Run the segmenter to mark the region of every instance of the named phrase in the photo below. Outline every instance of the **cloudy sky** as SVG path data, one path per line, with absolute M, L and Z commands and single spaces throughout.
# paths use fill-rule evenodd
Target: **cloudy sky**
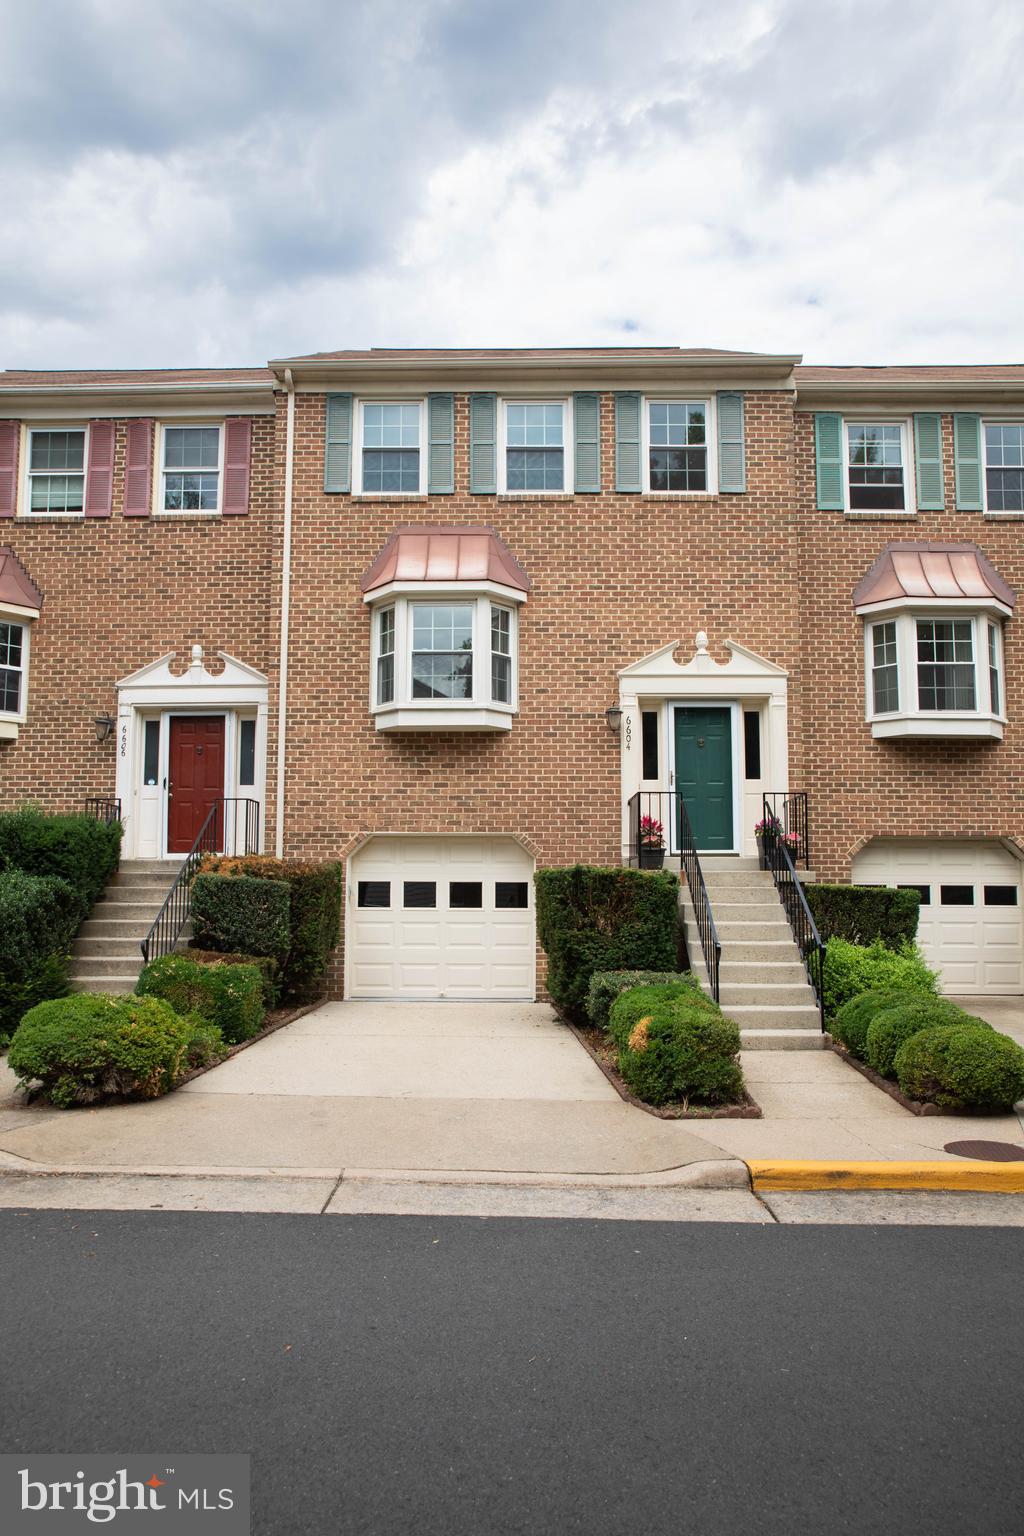
M 0 367 L 240 365 L 283 355 L 352 346 L 672 343 L 800 352 L 816 363 L 1023 360 L 1024 6 L 1020 0 L 410 0 L 0 0 L 3 238 L 0 244 Z

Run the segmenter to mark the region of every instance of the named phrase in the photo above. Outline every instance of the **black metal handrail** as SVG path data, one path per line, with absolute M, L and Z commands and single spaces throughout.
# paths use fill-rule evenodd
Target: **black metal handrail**
M 172 952 L 190 915 L 192 881 L 203 855 L 225 851 L 238 855 L 250 855 L 259 849 L 259 801 L 241 797 L 223 797 L 214 802 L 190 850 L 186 856 L 157 915 L 140 947 L 145 963 Z M 232 806 L 234 822 L 231 846 L 227 848 L 228 806 Z M 238 832 L 241 815 L 241 838 Z
M 666 847 L 665 826 L 672 828 L 669 843 L 670 851 L 678 852 L 693 906 L 711 993 L 717 1003 L 720 999 L 721 943 L 719 939 L 683 795 L 677 791 L 637 791 L 628 801 L 630 838 L 628 853 L 629 862 L 642 868 L 662 867 Z
M 108 825 L 121 820 L 121 799 L 114 797 L 86 797 L 84 802 L 85 814 Z
M 806 870 L 810 868 L 808 793 L 795 791 L 775 792 L 768 791 L 763 796 L 766 807 L 770 801 L 771 814 L 779 824 L 783 833 L 791 839 L 789 847 L 794 863 L 802 862 Z
M 818 1005 L 821 1028 L 825 1028 L 824 1005 L 824 986 L 826 950 L 807 902 L 805 893 L 795 867 L 783 825 L 776 816 L 766 794 L 763 799 L 764 826 L 762 836 L 764 865 L 770 872 L 786 913 Z

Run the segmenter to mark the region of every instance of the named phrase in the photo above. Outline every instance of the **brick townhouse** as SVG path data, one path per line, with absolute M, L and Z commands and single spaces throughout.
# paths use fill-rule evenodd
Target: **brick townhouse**
M 706 865 L 752 856 L 765 794 L 798 825 L 817 878 L 920 888 L 923 944 L 954 992 L 1024 992 L 1021 902 L 1024 652 L 1013 608 L 1024 571 L 1024 367 L 804 368 L 795 356 L 668 348 L 337 352 L 278 360 L 261 370 L 0 374 L 0 801 L 66 808 L 93 796 L 119 799 L 130 860 L 181 859 L 218 798 L 228 806 L 218 836 L 232 845 L 250 801 L 267 850 L 347 861 L 343 988 L 354 997 L 532 997 L 538 984 L 531 873 L 544 864 L 637 861 L 641 810 L 662 821 L 665 865 L 676 868 L 688 827 Z

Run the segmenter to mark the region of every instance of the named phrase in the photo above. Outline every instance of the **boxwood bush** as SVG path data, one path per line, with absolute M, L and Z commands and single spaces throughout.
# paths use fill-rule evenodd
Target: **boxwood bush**
M 992 1028 L 984 1021 L 974 1017 L 949 999 L 920 995 L 910 997 L 875 1014 L 868 1028 L 864 1055 L 869 1065 L 883 1077 L 893 1076 L 893 1064 L 896 1053 L 904 1043 L 922 1030 L 946 1025 L 975 1026 L 985 1029 Z
M 693 1007 L 717 1011 L 717 1005 L 690 982 L 681 977 L 662 982 L 638 986 L 621 993 L 612 1005 L 608 1017 L 607 1032 L 613 1043 L 620 1047 L 625 1044 L 637 1022 L 642 1018 L 655 1012 L 667 1003 L 682 999 Z
M 535 877 L 538 936 L 548 958 L 547 987 L 552 998 L 575 1022 L 585 1022 L 589 981 L 595 973 L 630 968 L 663 972 L 675 969 L 678 949 L 678 877 L 667 871 L 644 872 L 625 868 L 600 868 L 580 865 L 538 871 Z
M 276 960 L 268 956 L 207 950 L 190 945 L 186 952 L 187 958 L 199 964 L 255 966 L 260 972 L 263 985 L 263 1000 L 265 1009 L 269 1011 L 277 1006 L 280 992 L 280 966 Z
M 739 1030 L 714 1004 L 699 1004 L 692 995 L 666 998 L 637 1020 L 618 1054 L 618 1066 L 624 1080 L 636 1096 L 653 1105 L 693 1101 L 706 1106 L 738 1101 L 743 1092 L 743 1077 L 737 1058 L 740 1045 Z
M 838 938 L 833 938 L 827 941 L 825 961 L 824 1000 L 826 1019 L 832 1019 L 844 1004 L 862 992 L 883 990 L 908 991 L 933 994 L 937 992 L 937 974 L 928 967 L 918 949 L 910 944 L 898 950 L 889 949 L 879 939 L 866 947 Z
M 221 875 L 200 873 L 193 881 L 191 895 L 191 916 L 196 947 L 210 950 L 266 956 L 280 963 L 287 958 L 291 943 L 291 889 L 286 881 L 238 876 L 231 878 Z
M 315 862 L 276 859 L 267 854 L 245 857 L 211 856 L 203 860 L 202 873 L 226 875 L 287 882 L 290 894 L 290 944 L 282 963 L 282 990 L 286 999 L 297 1002 L 311 1001 L 323 995 L 328 962 L 339 941 L 342 897 L 342 865 L 335 861 Z
M 931 995 L 908 991 L 876 989 L 860 993 L 846 1001 L 837 1011 L 829 1026 L 832 1037 L 859 1059 L 865 1059 L 867 1032 L 875 1016 L 885 1010 L 911 998 Z
M 176 1014 L 169 1004 L 153 997 L 117 997 L 85 993 L 40 1003 L 26 1013 L 13 1038 L 7 1059 L 25 1089 L 38 1083 L 41 1093 L 59 1108 L 91 1103 L 109 1095 L 151 1099 L 168 1091 L 190 1066 L 218 1056 L 223 1048 L 217 1032 L 204 1020 Z
M 916 939 L 921 898 L 916 890 L 846 885 L 812 884 L 805 887 L 808 904 L 823 939 L 837 937 L 859 945 L 867 945 L 878 939 L 888 948 L 899 950 Z
M 136 989 L 138 995 L 156 997 L 166 1001 L 177 1013 L 184 1015 L 196 1014 L 218 1028 L 227 1043 L 235 1044 L 251 1038 L 259 1031 L 263 1021 L 263 979 L 256 965 L 212 965 L 199 963 L 182 953 L 166 955 L 143 967 Z
M 63 996 L 67 991 L 67 973 L 70 948 L 80 917 L 80 896 L 67 881 L 56 877 L 30 875 L 15 868 L 0 873 L 0 1050 L 5 1046 L 27 1010 L 47 999 Z
M 1024 1051 L 1013 1039 L 994 1030 L 979 1029 L 975 1023 L 965 1026 L 955 1024 L 919 1031 L 903 1044 L 895 1055 L 894 1068 L 899 1086 L 909 1097 L 952 1109 L 1009 1110 L 1024 1094 Z
M 700 984 L 691 972 L 622 970 L 596 973 L 591 977 L 587 994 L 587 1015 L 592 1026 L 603 1030 L 608 1028 L 610 1007 L 623 992 L 643 986 L 662 984 L 673 986 L 683 983 L 689 991 L 700 993 Z
M 53 815 L 29 807 L 0 814 L 0 868 L 17 868 L 34 875 L 58 877 L 68 882 L 79 895 L 79 919 L 84 917 L 101 894 L 119 862 L 122 828 L 119 822 L 106 824 L 81 814 Z

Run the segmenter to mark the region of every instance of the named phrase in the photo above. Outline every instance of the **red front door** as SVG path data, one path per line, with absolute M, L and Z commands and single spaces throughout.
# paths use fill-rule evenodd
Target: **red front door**
M 224 759 L 225 721 L 223 716 L 174 717 L 170 720 L 167 853 L 185 853 L 189 852 L 214 802 L 224 794 Z M 218 827 L 218 846 L 223 829 Z

